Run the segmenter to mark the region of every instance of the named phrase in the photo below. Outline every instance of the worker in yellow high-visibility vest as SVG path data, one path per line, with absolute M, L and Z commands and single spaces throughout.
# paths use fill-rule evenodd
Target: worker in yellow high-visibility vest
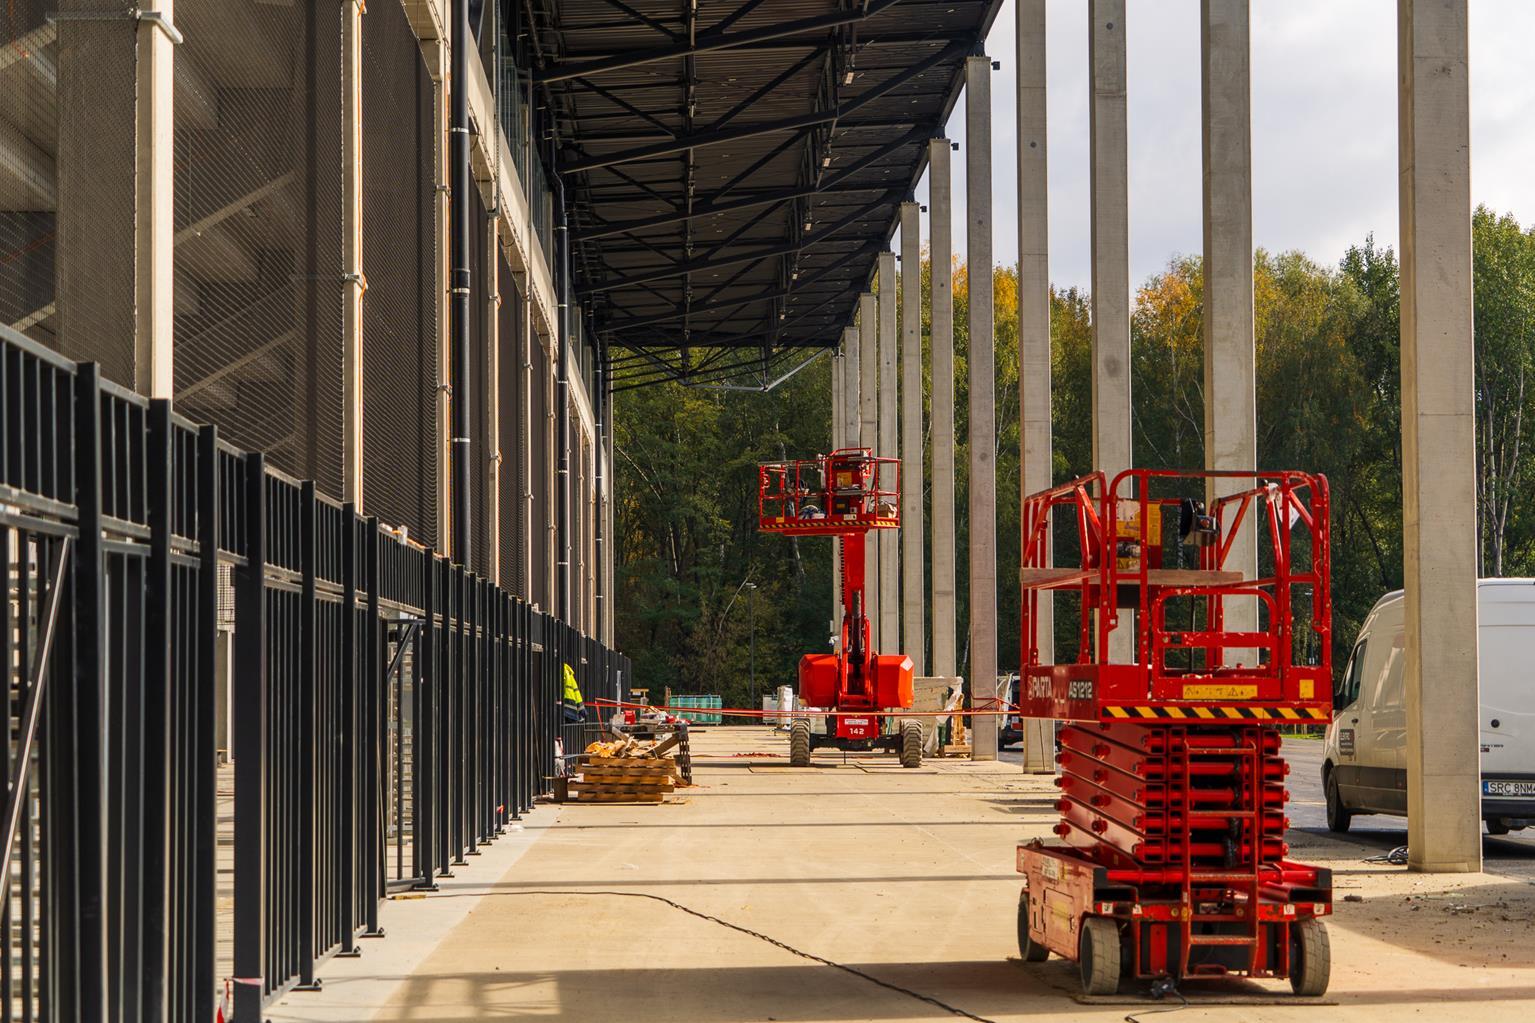
M 563 720 L 568 723 L 581 722 L 585 720 L 584 700 L 574 671 L 568 663 L 563 665 L 563 691 L 562 700 Z

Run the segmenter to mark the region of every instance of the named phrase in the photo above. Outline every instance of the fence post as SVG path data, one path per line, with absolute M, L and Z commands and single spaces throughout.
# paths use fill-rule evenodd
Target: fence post
M 340 804 L 330 811 L 339 818 L 336 887 L 341 896 L 335 905 L 335 926 L 341 945 L 336 954 L 342 957 L 358 957 L 362 950 L 353 943 L 356 901 L 365 871 L 360 868 L 359 858 L 362 805 L 359 783 L 359 765 L 364 747 L 361 702 L 358 698 L 359 680 L 364 668 L 357 618 L 358 575 L 363 566 L 358 565 L 358 518 L 354 502 L 343 503 L 340 534 L 342 595 L 339 643 L 342 655 L 337 683 L 338 705 L 331 709 L 335 719 L 332 723 L 340 749 L 335 761 L 341 777 L 334 781 Z
M 424 562 L 425 590 L 422 624 L 417 636 L 417 676 L 414 691 L 414 708 L 412 765 L 413 781 L 413 855 L 420 889 L 436 891 L 436 764 L 436 695 L 439 689 L 440 666 L 437 619 L 439 600 L 436 554 L 428 549 L 421 556 Z
M 58 708 L 71 703 L 74 731 L 70 736 L 72 749 L 58 751 L 74 757 L 68 766 L 50 756 L 51 763 L 65 768 L 48 780 L 58 790 L 60 817 L 73 823 L 74 835 L 66 837 L 70 824 L 62 826 L 53 872 L 59 877 L 57 891 L 68 892 L 70 875 L 69 848 L 74 850 L 73 876 L 79 880 L 70 906 L 68 893 L 61 901 L 73 911 L 79 930 L 72 943 L 66 933 L 55 936 L 54 950 L 62 952 L 54 1011 L 59 1018 L 74 1018 L 82 1007 L 91 1013 L 107 1003 L 106 807 L 104 798 L 106 682 L 101 644 L 105 612 L 101 479 L 101 373 L 96 363 L 81 363 L 76 373 L 74 438 L 77 518 L 79 531 L 73 565 L 75 674 L 73 700 L 49 701 Z M 69 929 L 68 912 L 60 914 L 61 931 Z M 73 774 L 73 800 L 65 793 Z M 73 944 L 74 962 L 65 951 Z
M 143 587 L 143 666 L 138 703 L 143 716 L 141 733 L 143 810 L 141 822 L 125 822 L 125 846 L 136 825 L 142 836 L 142 938 L 140 976 L 123 976 L 124 999 L 130 1007 L 141 1003 L 145 1020 L 166 1016 L 168 987 L 170 835 L 172 797 L 171 742 L 185 742 L 190 737 L 171 734 L 170 717 L 174 682 L 172 668 L 172 585 L 171 550 L 173 493 L 172 470 L 188 468 L 175 465 L 170 402 L 166 399 L 152 399 L 149 406 L 145 436 L 146 506 L 150 537 Z M 125 672 L 123 681 L 131 687 L 133 672 Z M 124 709 L 132 709 L 131 696 Z M 124 850 L 132 864 L 131 850 Z
M 235 765 L 235 802 L 234 1009 L 235 1023 L 261 1023 L 266 984 L 267 910 L 266 866 L 268 806 L 266 774 L 268 747 L 267 685 L 268 628 L 265 583 L 267 502 L 264 455 L 250 452 L 244 459 L 245 562 L 233 574 L 236 622 L 232 745 Z
M 193 929 L 190 943 L 195 959 L 190 980 L 192 997 L 191 1008 L 193 1020 L 208 1020 L 214 1017 L 216 974 L 217 768 L 216 762 L 217 702 L 213 689 L 216 683 L 220 498 L 217 427 L 207 424 L 199 429 L 197 453 L 197 536 L 199 563 L 196 602 L 200 628 L 196 642 L 192 707 L 194 735 L 191 759 L 193 774 Z
M 480 810 L 480 736 L 483 688 L 481 596 L 480 578 L 475 573 L 466 572 L 463 581 L 465 598 L 463 611 L 465 653 L 462 676 L 463 703 L 460 715 L 461 755 L 460 761 L 464 788 L 464 795 L 461 811 L 467 855 L 479 856 L 478 837 L 481 833 Z
M 304 481 L 300 488 L 299 517 L 299 566 L 301 578 L 301 603 L 299 615 L 296 752 L 297 765 L 296 803 L 298 861 L 296 872 L 298 892 L 296 921 L 299 965 L 298 990 L 318 990 L 321 986 L 315 975 L 316 958 L 317 892 L 316 832 L 317 684 L 316 492 L 313 481 Z
M 388 680 L 383 677 L 383 630 L 380 607 L 381 573 L 381 535 L 377 516 L 369 516 L 364 522 L 363 552 L 365 565 L 366 608 L 362 658 L 362 696 L 365 720 L 363 754 L 363 847 L 367 857 L 364 872 L 365 937 L 384 937 L 378 921 L 379 904 L 385 892 L 387 841 L 385 822 L 388 816 L 385 806 L 390 794 L 383 783 L 384 773 L 382 769 L 387 731 L 386 717 Z

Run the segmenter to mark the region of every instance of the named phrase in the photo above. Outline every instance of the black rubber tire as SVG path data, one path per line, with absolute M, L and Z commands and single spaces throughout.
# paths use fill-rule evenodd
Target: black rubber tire
M 1317 919 L 1305 919 L 1292 924 L 1290 928 L 1290 984 L 1295 995 L 1306 997 L 1319 997 L 1326 993 L 1330 980 L 1330 940 L 1324 923 Z
M 1485 824 L 1488 834 L 1494 836 L 1503 836 L 1509 834 L 1510 830 L 1508 825 L 1498 818 L 1489 818 L 1485 820 Z
M 904 768 L 915 768 L 920 766 L 922 758 L 922 731 L 921 724 L 916 721 L 907 720 L 902 722 L 900 730 L 901 744 L 899 750 L 899 763 Z
M 791 723 L 789 743 L 790 753 L 789 752 L 790 766 L 797 767 L 809 767 L 811 760 L 811 750 L 810 739 L 811 731 L 809 722 L 804 720 L 797 720 Z
M 1122 953 L 1118 927 L 1111 918 L 1091 916 L 1084 918 L 1079 943 L 1078 963 L 1084 995 L 1109 996 L 1117 994 L 1120 985 Z
M 1340 834 L 1345 833 L 1349 830 L 1353 814 L 1343 805 L 1335 776 L 1330 771 L 1324 781 L 1324 789 L 1326 808 L 1326 822 L 1330 831 Z
M 1045 961 L 1050 955 L 1048 948 L 1032 940 L 1029 927 L 1030 905 L 1028 890 L 1024 888 L 1020 894 L 1018 910 L 1017 935 L 1020 958 L 1026 962 L 1036 963 Z

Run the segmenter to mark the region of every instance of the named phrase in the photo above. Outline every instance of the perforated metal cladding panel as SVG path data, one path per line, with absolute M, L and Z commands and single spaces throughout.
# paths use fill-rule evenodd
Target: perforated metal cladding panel
M 523 585 L 526 549 L 521 496 L 523 492 L 525 473 L 522 428 L 524 413 L 522 391 L 523 297 L 518 291 L 504 258 L 498 261 L 499 291 L 501 298 L 499 334 L 500 364 L 500 417 L 499 436 L 502 459 L 500 469 L 500 586 L 526 599 Z
M 186 42 L 176 49 L 176 399 L 179 411 L 216 423 L 236 445 L 265 450 L 272 464 L 333 494 L 342 492 L 342 174 L 341 5 L 251 3 L 246 0 L 205 0 L 177 7 L 176 16 Z
M 46 15 L 58 7 L 58 0 L 16 0 L 0 16 L 0 126 L 0 135 L 8 158 L 0 161 L 0 321 L 45 344 L 56 345 L 56 320 L 54 316 L 57 182 L 56 175 L 57 136 L 56 29 Z
M 470 226 L 470 379 L 467 383 L 470 412 L 470 433 L 471 555 L 470 568 L 484 574 L 490 565 L 490 531 L 485 510 L 488 506 L 488 470 L 493 451 L 492 439 L 488 433 L 484 406 L 489 349 L 488 344 L 489 319 L 487 305 L 493 270 L 486 266 L 488 223 L 486 208 L 477 191 L 473 190 L 469 206 Z
M 547 612 L 552 608 L 548 582 L 549 561 L 548 530 L 553 496 L 547 483 L 550 464 L 547 441 L 549 435 L 547 383 L 550 371 L 547 353 L 536 337 L 532 344 L 531 394 L 532 398 L 530 424 L 532 436 L 532 457 L 531 462 L 533 502 L 533 511 L 527 548 L 531 562 L 531 599 Z
M 131 387 L 135 382 L 134 338 L 135 292 L 135 107 L 137 47 L 127 0 L 97 0 L 72 6 L 90 18 L 56 21 L 57 121 L 57 229 L 56 266 L 59 348 L 71 358 L 99 363 L 105 379 Z
M 434 176 L 435 146 L 433 85 L 401 5 L 387 2 L 370 7 L 363 23 L 363 269 L 368 284 L 363 307 L 364 508 L 387 522 L 407 526 L 412 537 L 430 545 L 438 542 L 435 408 L 437 380 Z

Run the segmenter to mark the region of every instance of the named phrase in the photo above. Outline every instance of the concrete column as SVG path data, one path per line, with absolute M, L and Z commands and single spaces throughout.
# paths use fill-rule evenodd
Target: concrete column
M 342 305 L 343 313 L 342 488 L 343 500 L 354 503 L 359 514 L 364 511 L 364 406 L 363 299 L 366 287 L 362 263 L 362 31 L 363 3 L 359 0 L 344 0 L 341 6 L 342 59 L 341 80 L 343 98 L 342 115 Z
M 1401 331 L 1407 739 L 1406 751 L 1409 865 L 1418 871 L 1474 871 L 1481 870 L 1477 570 L 1474 382 L 1467 0 L 1398 0 L 1401 287 Z
M 839 442 L 842 447 L 858 447 L 860 435 L 861 331 L 854 325 L 844 329 L 842 344 L 842 355 L 843 381 L 842 396 L 843 424 Z
M 902 651 L 912 659 L 917 677 L 926 676 L 923 492 L 924 486 L 923 399 L 921 318 L 922 304 L 920 221 L 919 205 L 909 200 L 901 205 L 901 341 L 900 364 L 901 386 L 900 420 L 901 482 L 901 547 Z
M 1017 129 L 1019 276 L 1020 499 L 1049 488 L 1052 483 L 1052 400 L 1048 215 L 1046 51 L 1046 0 L 1018 0 L 1016 15 L 1017 43 Z M 1023 747 L 1025 771 L 1054 772 L 1053 726 L 1043 721 L 1026 721 Z M 1053 663 L 1053 592 L 1037 593 L 1038 642 L 1042 662 Z
M 939 137 L 929 142 L 930 305 L 931 413 L 932 484 L 931 493 L 931 567 L 932 673 L 940 678 L 957 676 L 956 602 L 954 389 L 951 142 Z
M 137 95 L 138 132 L 136 198 L 136 236 L 137 258 L 135 345 L 135 390 L 154 399 L 174 397 L 174 121 L 174 50 L 181 37 L 173 25 L 173 0 L 156 3 L 158 18 L 140 16 L 137 29 L 138 52 Z
M 859 361 L 859 445 L 877 452 L 878 447 L 878 312 L 876 295 L 864 292 L 859 299 L 860 356 Z M 871 645 L 876 652 L 882 651 L 880 604 L 880 564 L 876 539 L 871 543 L 865 571 L 865 612 L 870 624 Z
M 997 599 L 994 319 L 993 277 L 990 58 L 974 55 L 966 60 L 966 177 L 969 352 L 969 620 L 971 689 L 974 706 L 990 710 L 996 696 L 998 628 Z M 997 752 L 997 717 L 987 714 L 972 719 L 972 746 L 974 759 L 995 759 Z
M 844 355 L 846 334 L 844 332 L 844 347 L 834 353 L 832 360 L 831 379 L 831 398 L 832 418 L 830 426 L 830 450 L 834 451 L 842 447 L 845 424 L 845 400 Z M 831 572 L 832 584 L 830 598 L 831 603 L 830 632 L 831 636 L 839 636 L 841 624 L 841 573 L 840 544 L 834 541 L 830 544 Z
M 447 549 L 452 534 L 451 473 L 452 461 L 451 402 L 452 352 L 449 317 L 449 234 L 450 212 L 447 140 L 449 123 L 449 43 L 445 38 L 436 42 L 431 64 L 434 87 L 434 118 L 436 126 L 435 211 L 434 236 L 436 240 L 436 371 L 438 383 L 435 422 L 435 435 L 437 490 L 437 535 L 432 539 L 439 548 Z
M 1217 470 L 1249 469 L 1257 466 L 1251 189 L 1250 68 L 1250 0 L 1202 0 L 1201 45 L 1203 136 L 1203 262 L 1205 466 Z M 1231 546 L 1225 567 L 1257 578 L 1256 516 L 1248 515 Z M 1243 597 L 1224 601 L 1225 627 L 1237 631 L 1255 631 L 1258 623 L 1257 600 Z M 1251 478 L 1210 480 L 1206 500 L 1251 488 Z M 1226 663 L 1255 664 L 1256 650 L 1225 650 Z
M 1125 13 L 1125 0 L 1090 0 L 1090 165 L 1093 352 L 1092 365 L 1092 442 L 1094 467 L 1104 472 L 1110 481 L 1119 472 L 1132 467 L 1131 426 L 1129 238 L 1128 220 Z M 1111 636 L 1110 655 L 1114 662 L 1133 661 L 1135 648 L 1133 614 L 1120 613 L 1118 626 Z
M 899 435 L 897 299 L 896 262 L 894 252 L 886 251 L 879 254 L 878 330 L 879 339 L 878 456 L 900 458 Z M 893 531 L 885 530 L 878 533 L 880 633 L 883 652 L 902 653 L 900 585 L 900 535 Z M 894 482 L 893 475 L 887 482 L 882 475 L 881 482 L 887 485 Z
M 487 218 L 485 265 L 489 268 L 486 277 L 489 286 L 485 296 L 486 364 L 483 368 L 482 399 L 484 435 L 487 439 L 487 460 L 483 507 L 479 512 L 485 517 L 488 552 L 484 575 L 501 584 L 500 545 L 501 519 L 500 492 L 500 475 L 503 455 L 500 449 L 500 343 L 499 332 L 501 297 L 499 290 L 500 247 L 498 237 L 499 214 L 494 213 Z

